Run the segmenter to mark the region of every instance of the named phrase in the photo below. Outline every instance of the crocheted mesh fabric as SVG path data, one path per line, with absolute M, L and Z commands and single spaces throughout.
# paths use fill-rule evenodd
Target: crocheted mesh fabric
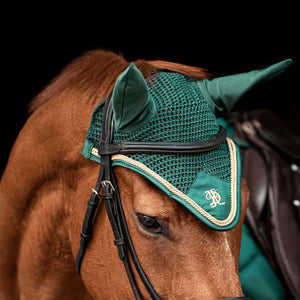
M 134 132 L 128 133 L 121 133 L 114 130 L 114 142 L 128 141 L 143 142 L 193 142 L 207 140 L 216 135 L 219 131 L 219 126 L 215 116 L 210 109 L 206 101 L 203 97 L 194 79 L 177 73 L 165 72 L 159 72 L 157 77 L 153 78 L 152 82 L 148 83 L 149 92 L 156 105 L 157 112 L 154 118 L 141 128 Z M 165 179 L 186 195 L 199 172 L 204 172 L 209 175 L 216 177 L 226 182 L 230 182 L 230 156 L 227 143 L 225 143 L 217 149 L 205 153 L 193 154 L 172 154 L 168 155 L 152 154 L 133 154 L 127 156 L 142 163 Z M 103 109 L 104 103 L 102 102 L 96 109 L 94 113 L 91 125 L 87 134 L 87 138 L 96 148 L 99 143 Z

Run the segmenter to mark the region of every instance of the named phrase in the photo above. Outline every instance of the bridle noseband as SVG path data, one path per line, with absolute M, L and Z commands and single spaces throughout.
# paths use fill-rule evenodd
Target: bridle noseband
M 191 143 L 155 142 L 151 143 L 133 142 L 129 142 L 113 143 L 113 116 L 112 105 L 110 100 L 111 94 L 107 99 L 103 112 L 100 141 L 99 143 L 98 152 L 101 157 L 101 163 L 100 170 L 96 185 L 87 204 L 87 208 L 81 232 L 80 246 L 76 260 L 76 270 L 80 273 L 81 264 L 85 251 L 92 236 L 92 231 L 94 216 L 100 200 L 100 191 L 102 187 L 102 198 L 105 203 L 106 210 L 113 232 L 115 238 L 114 243 L 117 247 L 120 260 L 123 261 L 126 272 L 136 300 L 142 298 L 134 276 L 129 260 L 129 253 L 140 278 L 152 299 L 159 300 L 161 299 L 152 286 L 144 272 L 136 254 L 129 232 L 122 205 L 116 178 L 112 169 L 111 156 L 117 154 L 125 154 L 148 153 L 155 154 L 170 153 L 174 154 L 185 153 L 193 153 L 206 152 L 215 149 L 225 142 L 226 138 L 226 132 L 221 126 L 219 133 L 214 137 L 206 141 Z M 234 299 L 251 299 L 243 297 L 237 297 L 233 298 L 226 298 L 227 300 Z

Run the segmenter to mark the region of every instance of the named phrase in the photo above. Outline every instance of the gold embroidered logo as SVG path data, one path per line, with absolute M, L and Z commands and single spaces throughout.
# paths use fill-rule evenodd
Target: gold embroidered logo
M 211 200 L 212 202 L 210 204 L 211 208 L 215 208 L 218 205 L 224 205 L 225 203 L 226 202 L 221 202 L 221 197 L 219 193 L 218 194 L 217 189 L 211 189 L 207 191 L 205 191 L 206 197 L 207 200 Z

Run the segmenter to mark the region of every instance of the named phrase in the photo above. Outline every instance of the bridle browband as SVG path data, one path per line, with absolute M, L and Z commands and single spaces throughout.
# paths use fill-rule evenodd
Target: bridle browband
M 87 208 L 81 232 L 80 245 L 75 264 L 79 274 L 84 253 L 92 236 L 92 231 L 95 213 L 101 198 L 100 193 L 102 187 L 102 198 L 104 201 L 106 210 L 113 232 L 115 238 L 114 243 L 117 247 L 120 260 L 123 261 L 126 272 L 136 300 L 141 300 L 142 298 L 133 273 L 129 260 L 129 253 L 140 278 L 152 299 L 159 300 L 161 299 L 152 286 L 144 272 L 136 254 L 129 232 L 122 205 L 116 178 L 112 169 L 111 156 L 117 154 L 133 154 L 148 153 L 167 154 L 193 153 L 206 152 L 215 149 L 225 142 L 226 138 L 226 132 L 221 126 L 219 133 L 211 139 L 205 141 L 189 143 L 167 142 L 127 142 L 113 143 L 113 116 L 112 105 L 110 100 L 111 94 L 107 99 L 104 107 L 102 121 L 100 143 L 99 141 L 98 153 L 101 157 L 101 162 L 99 175 L 97 181 L 90 198 L 87 203 Z M 226 298 L 227 300 L 234 299 L 251 299 L 243 297 L 237 297 L 233 298 Z

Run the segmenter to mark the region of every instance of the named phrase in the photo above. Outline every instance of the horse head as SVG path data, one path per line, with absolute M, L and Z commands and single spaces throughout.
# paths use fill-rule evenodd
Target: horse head
M 161 299 L 216 299 L 242 296 L 238 272 L 238 264 L 241 236 L 241 228 L 246 212 L 248 193 L 246 184 L 240 177 L 238 146 L 229 138 L 219 144 L 215 142 L 220 130 L 216 115 L 230 110 L 234 104 L 249 88 L 249 82 L 254 85 L 284 68 L 279 66 L 261 72 L 229 78 L 208 80 L 204 70 L 172 63 L 157 61 L 150 62 L 140 61 L 130 65 L 122 58 L 109 52 L 95 51 L 85 55 L 69 65 L 36 99 L 31 106 L 33 112 L 21 132 L 16 142 L 0 185 L 0 224 L 2 229 L 0 233 L 0 283 L 3 288 L 0 295 L 5 299 L 45 299 L 49 296 L 66 299 L 133 299 L 132 289 L 116 247 L 128 243 L 116 238 L 105 208 L 107 197 L 103 192 L 117 193 L 136 254 L 147 278 Z M 112 143 L 129 147 L 134 142 L 168 143 L 196 145 L 197 153 L 172 154 L 134 153 L 126 155 L 118 150 L 114 156 L 98 145 L 101 134 L 101 123 L 105 109 L 110 109 L 113 126 Z M 144 299 L 151 299 L 140 278 L 139 270 L 134 268 L 135 258 L 128 257 L 128 266 L 132 269 L 131 274 Z M 103 166 L 106 154 L 110 157 L 109 163 L 115 178 L 110 181 L 99 181 L 99 166 Z M 75 263 L 80 243 L 87 237 L 86 232 L 91 233 L 79 261 L 80 276 L 76 271 Z M 110 216 L 116 216 L 117 229 L 122 217 L 114 212 L 120 208 L 113 202 Z M 98 199 L 92 213 L 86 205 L 91 192 L 94 200 Z M 180 87 L 189 86 L 184 92 L 167 83 L 173 79 L 177 81 Z M 198 129 L 186 128 L 186 116 L 192 111 L 188 120 Z M 180 116 L 173 114 L 172 102 L 181 109 Z M 237 79 L 239 91 L 233 89 L 231 83 Z M 224 86 L 234 90 L 234 96 L 220 86 Z M 215 145 L 207 151 L 197 152 L 201 147 L 206 148 Z M 88 124 L 92 113 L 92 121 L 88 130 Z M 185 128 L 178 137 L 175 133 Z M 88 224 L 82 226 L 83 220 L 88 220 Z M 101 184 L 92 190 L 97 181 Z M 209 131 L 205 129 L 209 119 Z
M 119 248 L 121 261 L 124 257 L 126 241 L 134 261 L 138 258 L 131 251 L 131 239 L 122 233 L 127 224 L 118 226 L 117 222 L 122 223 L 122 214 L 117 212 L 124 204 L 133 239 L 144 259 L 148 276 L 153 279 L 158 295 L 153 289 L 147 278 L 146 283 L 142 280 L 153 299 L 164 298 L 182 298 L 195 299 L 202 297 L 214 299 L 232 295 L 239 294 L 237 266 L 239 250 L 233 248 L 239 244 L 240 237 L 234 229 L 238 223 L 242 224 L 247 200 L 245 183 L 241 189 L 241 185 L 239 159 L 235 145 L 228 138 L 229 156 L 226 156 L 224 149 L 219 153 L 221 146 L 225 141 L 218 144 L 218 148 L 201 149 L 201 155 L 189 154 L 195 150 L 196 142 L 190 148 L 186 148 L 183 156 L 164 155 L 164 149 L 173 153 L 183 144 L 173 143 L 184 138 L 185 144 L 203 139 L 203 135 L 209 130 L 213 131 L 212 115 L 224 110 L 229 111 L 240 98 L 252 87 L 279 73 L 291 63 L 287 61 L 263 70 L 221 78 L 210 81 L 205 79 L 197 82 L 178 74 L 171 74 L 165 71 L 155 75 L 155 80 L 146 81 L 141 73 L 133 63 L 120 75 L 115 85 L 111 96 L 106 101 L 106 111 L 99 106 L 95 111 L 82 153 L 88 158 L 99 162 L 101 153 L 101 167 L 96 190 L 89 201 L 82 231 L 82 244 L 91 238 L 90 220 L 94 219 L 93 210 L 101 182 L 110 184 L 112 191 L 107 194 L 115 193 L 117 198 L 112 208 L 110 204 L 105 203 L 115 237 L 115 243 Z M 226 167 L 218 166 L 218 174 L 206 171 L 214 167 L 202 152 L 209 153 L 221 166 L 226 159 L 230 180 L 230 184 L 224 186 L 219 180 Z M 122 185 L 120 195 L 116 184 L 107 165 L 111 159 L 117 171 L 118 177 L 117 182 Z M 140 297 L 133 275 L 124 264 L 137 299 Z M 81 246 L 77 258 L 77 268 L 80 272 L 81 261 L 86 246 Z M 136 267 L 140 277 L 144 277 L 140 262 Z M 102 117 L 101 133 L 95 129 Z M 97 135 L 100 142 L 98 148 L 93 141 Z M 209 207 L 203 199 L 205 193 L 206 199 L 212 201 Z M 208 124 L 197 127 L 204 118 Z M 206 169 L 194 167 L 207 163 Z M 216 206 L 220 206 L 221 216 L 218 216 Z M 215 137 L 209 136 L 211 146 Z M 195 216 L 201 220 L 200 227 Z M 206 276 L 200 276 L 206 269 Z M 114 220 L 112 209 L 116 211 Z M 218 187 L 219 193 L 216 188 L 208 189 L 213 186 Z M 191 176 L 192 184 L 187 181 Z M 239 197 L 242 189 L 243 197 Z M 130 174 L 125 168 L 131 169 Z M 143 174 L 144 178 L 135 173 Z M 227 270 L 224 274 L 220 269 Z M 130 154 L 125 156 L 119 153 Z M 114 154 L 110 159 L 109 154 Z

